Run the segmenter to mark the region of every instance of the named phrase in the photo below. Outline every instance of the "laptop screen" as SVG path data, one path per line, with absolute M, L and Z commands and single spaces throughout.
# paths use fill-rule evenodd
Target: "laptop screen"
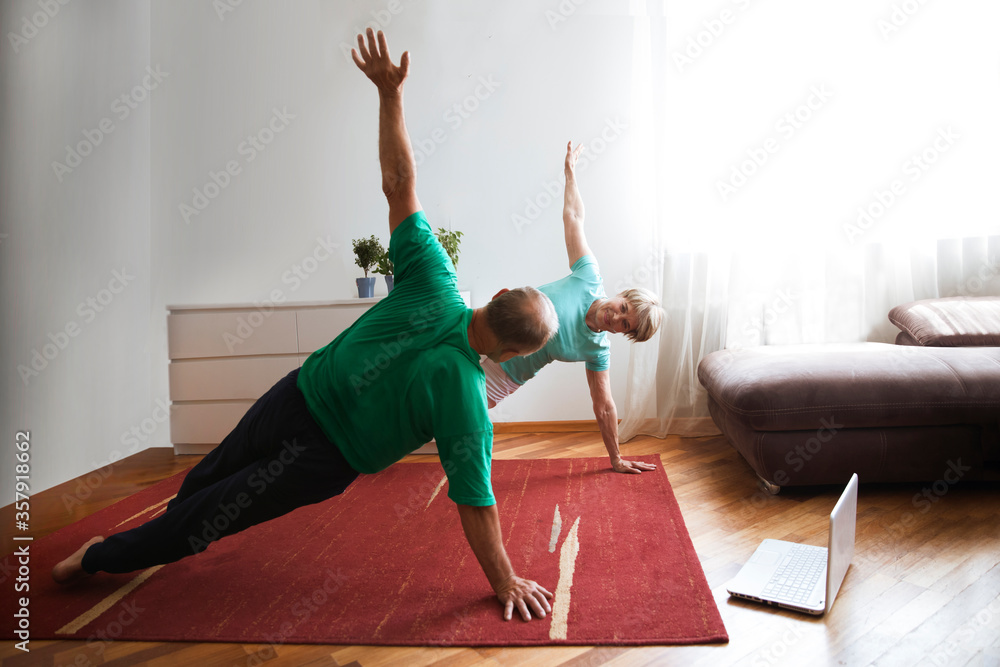
M 857 507 L 858 477 L 854 474 L 848 484 L 830 515 L 830 526 L 828 548 L 828 572 L 825 608 L 828 613 L 831 609 L 835 598 L 849 567 L 854 554 Z

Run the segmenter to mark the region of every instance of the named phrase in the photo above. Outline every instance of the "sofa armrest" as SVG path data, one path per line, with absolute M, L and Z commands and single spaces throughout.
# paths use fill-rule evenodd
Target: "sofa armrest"
M 895 343 L 935 347 L 967 347 L 1000 346 L 1000 297 L 989 296 L 985 297 L 954 297 L 922 300 L 896 306 L 889 313 L 889 320 L 902 331 Z

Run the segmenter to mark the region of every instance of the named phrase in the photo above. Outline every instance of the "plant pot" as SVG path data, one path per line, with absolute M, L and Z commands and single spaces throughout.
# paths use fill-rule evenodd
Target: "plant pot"
M 374 294 L 374 290 L 375 276 L 368 276 L 370 277 L 358 278 L 357 277 L 356 282 L 358 290 L 358 294 L 359 298 L 371 298 Z
M 384 276 L 387 289 L 387 294 L 391 292 L 393 288 L 394 284 L 394 277 L 391 275 Z

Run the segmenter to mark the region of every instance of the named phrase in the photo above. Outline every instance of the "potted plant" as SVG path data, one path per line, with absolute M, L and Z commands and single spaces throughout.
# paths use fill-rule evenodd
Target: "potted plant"
M 391 293 L 394 285 L 393 270 L 393 263 L 388 255 L 388 250 L 379 257 L 377 264 L 376 272 L 384 276 L 387 289 L 387 293 Z
M 368 272 L 378 261 L 385 251 L 377 238 L 373 235 L 369 238 L 356 239 L 352 241 L 357 265 L 365 271 L 365 277 L 356 279 L 359 298 L 371 298 L 374 293 L 374 276 L 369 277 Z
M 452 261 L 454 267 L 457 272 L 457 266 L 459 254 L 459 248 L 463 233 L 459 231 L 448 231 L 443 228 L 439 228 L 435 234 L 439 242 L 445 250 Z

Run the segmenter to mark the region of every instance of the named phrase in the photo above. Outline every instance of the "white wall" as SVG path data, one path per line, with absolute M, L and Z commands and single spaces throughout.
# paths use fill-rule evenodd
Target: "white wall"
M 134 109 L 117 99 L 142 85 L 149 56 L 149 3 L 123 0 L 97 3 L 51 4 L 49 16 L 36 1 L 0 2 L 0 24 L 4 25 L 0 73 L 0 142 L 0 311 L 5 319 L 0 351 L 3 371 L 0 434 L 4 445 L 0 494 L 5 503 L 13 500 L 14 433 L 30 431 L 30 489 L 36 492 L 99 467 L 144 445 L 127 433 L 145 421 L 156 432 L 150 393 L 150 365 L 163 362 L 150 356 L 149 215 L 149 137 L 151 96 L 140 87 Z M 87 155 L 67 158 L 67 145 Z M 165 442 L 166 426 L 154 434 Z
M 200 0 L 152 2 L 152 61 L 171 73 L 152 109 L 152 308 L 161 315 L 169 304 L 266 301 L 274 292 L 291 301 L 349 298 L 357 293 L 351 239 L 375 234 L 388 243 L 387 208 L 381 193 L 377 148 L 377 92 L 348 57 L 356 32 L 376 20 L 384 26 L 395 59 L 408 49 L 413 61 L 406 89 L 406 117 L 418 159 L 418 193 L 432 225 L 464 231 L 458 275 L 461 288 L 472 290 L 474 306 L 483 305 L 499 288 L 550 282 L 568 273 L 561 226 L 562 162 L 567 140 L 591 142 L 600 156 L 580 174 L 591 244 L 597 251 L 609 289 L 624 279 L 635 264 L 624 189 L 629 161 L 628 111 L 631 20 L 607 14 L 627 5 L 585 7 L 552 26 L 543 6 L 533 2 L 483 3 L 380 1 L 268 3 L 245 1 L 228 12 Z M 593 419 L 582 365 L 551 367 L 495 412 L 501 421 Z M 303 282 L 288 272 L 316 250 L 318 236 L 340 248 Z M 165 339 L 162 328 L 152 340 L 154 356 L 163 361 L 153 374 L 153 396 L 167 395 Z M 623 401 L 628 345 L 616 340 L 613 386 Z M 268 144 L 259 152 L 245 141 L 263 131 Z M 273 138 L 266 130 L 277 109 L 291 118 L 276 120 Z M 237 174 L 213 180 L 230 163 Z M 526 200 L 550 205 L 536 211 Z M 553 180 L 554 199 L 544 188 Z M 531 222 L 518 226 L 516 214 Z M 614 140 L 602 146 L 601 134 Z

